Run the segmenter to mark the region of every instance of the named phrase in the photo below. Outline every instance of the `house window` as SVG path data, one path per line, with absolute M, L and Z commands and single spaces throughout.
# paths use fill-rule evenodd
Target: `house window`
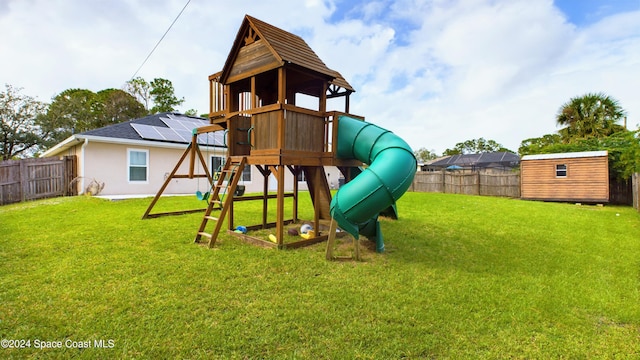
M 556 177 L 567 177 L 567 168 L 566 164 L 557 164 L 556 167 Z
M 210 170 L 212 175 L 214 179 L 217 179 L 221 171 L 225 161 L 223 157 L 217 156 L 211 156 L 210 161 Z
M 250 182 L 251 180 L 251 166 L 249 165 L 245 165 L 242 175 L 242 179 L 243 183 L 245 181 Z
M 128 181 L 131 182 L 146 183 L 148 180 L 148 162 L 149 154 L 148 150 L 142 150 L 128 149 Z
M 300 182 L 306 182 L 306 178 L 305 173 L 301 168 L 297 175 L 297 181 Z
M 225 162 L 225 158 L 218 156 L 211 156 L 211 172 L 214 178 L 217 179 L 223 167 Z M 243 171 L 241 181 L 251 181 L 251 166 L 245 165 Z

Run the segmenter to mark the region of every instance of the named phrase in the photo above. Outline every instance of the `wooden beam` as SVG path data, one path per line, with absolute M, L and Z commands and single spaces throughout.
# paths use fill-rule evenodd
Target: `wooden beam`
M 271 173 L 269 169 L 268 168 L 264 168 L 260 165 L 255 165 L 256 167 L 263 176 L 267 176 Z
M 276 145 L 278 149 L 284 149 L 285 147 L 285 131 L 286 127 L 285 124 L 286 119 L 285 116 L 285 111 L 280 111 L 278 112 L 277 113 L 277 132 L 276 134 L 277 138 Z
M 284 67 L 280 67 L 279 69 L 278 67 L 278 103 L 281 104 L 285 104 L 286 102 L 286 71 Z
M 350 109 L 350 93 L 346 95 L 345 102 L 345 113 L 349 113 Z
M 166 216 L 173 216 L 182 215 L 200 212 L 204 212 L 207 208 L 200 208 L 202 209 L 183 210 L 168 212 L 156 213 L 147 215 L 146 218 L 156 218 Z
M 337 223 L 332 217 L 329 230 L 327 246 L 326 251 L 326 260 L 333 260 L 334 258 L 334 250 L 336 235 L 337 227 Z
M 185 159 L 192 151 L 193 146 L 191 144 L 186 148 L 181 157 L 170 174 L 165 180 L 165 181 L 155 196 L 143 215 L 141 219 L 145 219 L 150 217 L 150 213 L 153 208 L 170 182 L 173 178 L 178 170 L 180 166 Z
M 337 234 L 337 222 L 332 218 L 331 220 L 328 237 L 326 252 L 326 260 L 353 260 L 360 261 L 361 257 L 359 245 L 359 240 L 355 239 L 355 237 L 349 235 L 353 240 L 354 250 L 354 254 L 350 257 L 344 257 L 342 256 L 338 257 L 334 255 L 335 241 Z
M 252 225 L 248 225 L 244 226 L 246 227 L 248 231 L 259 230 L 264 229 L 275 228 L 277 224 L 275 223 L 277 222 L 270 222 L 268 223 L 267 223 L 265 228 L 262 224 Z M 292 219 L 288 219 L 283 222 L 285 226 L 290 224 L 294 222 Z
M 211 132 L 222 131 L 225 129 L 223 127 L 217 124 L 211 124 L 192 129 L 195 131 L 195 134 L 193 135 L 207 133 Z
M 326 112 L 327 92 L 327 82 L 323 82 L 322 85 L 322 90 L 320 94 L 319 101 L 319 110 L 322 114 Z
M 315 116 L 323 116 L 327 113 L 304 108 L 296 106 L 290 102 L 286 104 L 270 104 L 255 108 L 256 109 L 248 109 L 241 111 L 236 111 L 227 113 L 224 115 L 228 118 L 238 115 L 253 115 L 266 113 L 275 111 L 283 109 L 293 111 L 298 113 L 307 114 Z M 357 118 L 363 118 L 352 114 L 348 115 Z M 338 112 L 338 114 L 343 114 L 342 112 Z
M 194 149 L 198 146 L 197 139 L 197 135 L 193 133 L 191 142 L 189 145 L 188 149 L 190 148 L 189 171 L 189 178 L 192 179 L 194 175 L 195 165 L 196 149 Z
M 214 82 L 215 77 L 213 80 L 210 75 L 209 78 L 209 94 L 210 92 L 209 101 L 209 114 L 212 114 L 214 111 L 214 100 L 215 95 Z
M 287 95 L 286 92 L 287 87 L 286 84 L 286 68 L 282 67 L 278 69 L 278 104 L 285 104 Z M 284 111 L 280 111 L 278 114 L 277 126 L 276 143 L 277 148 L 282 149 L 284 148 L 285 140 L 285 120 Z
M 325 241 L 328 237 L 328 235 L 321 235 L 323 236 L 318 236 L 313 238 L 302 240 L 290 243 L 285 244 L 284 247 L 286 249 L 293 249 L 311 245 Z
M 235 202 L 242 201 L 253 201 L 267 199 L 273 199 L 277 198 L 277 194 L 267 194 L 266 196 L 260 195 L 243 196 L 239 197 L 235 197 L 234 200 Z M 286 198 L 290 197 L 294 197 L 294 193 L 285 193 L 284 196 Z
M 277 190 L 278 197 L 277 199 L 276 222 L 277 222 L 276 229 L 276 234 L 275 234 L 279 248 L 283 248 L 284 232 L 284 185 L 285 179 L 284 175 L 285 173 L 284 169 L 281 165 L 277 173 L 277 179 L 278 183 Z
M 321 175 L 318 169 L 322 169 L 319 167 L 307 167 L 304 174 L 310 177 L 306 179 L 308 184 L 314 184 L 310 186 L 310 187 L 314 210 L 314 222 L 313 227 L 317 234 L 319 234 L 320 224 L 321 202 L 321 187 L 322 183 L 319 179 Z M 324 173 L 322 171 L 322 176 Z
M 297 176 L 300 170 L 300 167 L 292 166 L 289 165 L 287 166 L 293 175 L 293 205 L 292 214 L 294 221 L 298 221 L 298 192 L 299 188 L 297 178 Z
M 268 168 L 264 168 L 263 172 L 262 167 L 258 167 L 263 176 L 263 205 L 262 220 L 262 224 L 263 228 L 267 228 L 268 214 L 268 198 L 269 180 L 269 176 L 271 172 Z
M 278 178 L 279 180 L 279 173 L 281 169 L 278 169 L 278 167 L 273 165 L 269 165 L 268 168 L 269 169 L 271 173 L 273 173 L 277 180 Z
M 255 237 L 246 234 L 236 233 L 233 231 L 229 231 L 228 234 L 238 238 L 250 244 L 267 248 L 274 248 L 278 246 L 277 244 Z
M 258 107 L 257 101 L 256 86 L 256 77 L 252 76 L 250 80 L 250 91 L 251 93 L 250 98 L 250 105 L 249 107 L 252 111 Z M 255 116 L 250 116 L 250 126 L 248 131 L 247 129 L 247 141 L 249 144 L 250 148 L 253 148 L 255 143 L 255 136 L 252 132 L 256 125 L 255 122 Z

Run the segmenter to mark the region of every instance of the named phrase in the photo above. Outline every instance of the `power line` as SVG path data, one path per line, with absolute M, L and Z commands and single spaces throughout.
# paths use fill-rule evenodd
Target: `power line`
M 187 0 L 186 4 L 184 6 L 173 21 L 165 32 L 150 52 L 145 59 L 132 76 L 130 80 L 132 80 L 138 73 L 145 64 L 156 49 L 168 33 L 189 4 L 191 0 Z

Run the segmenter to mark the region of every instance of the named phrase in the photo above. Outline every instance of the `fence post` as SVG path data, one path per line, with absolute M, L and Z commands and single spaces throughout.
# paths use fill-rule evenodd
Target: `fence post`
M 640 173 L 636 173 L 631 176 L 632 187 L 633 199 L 633 206 L 636 210 L 640 211 Z
M 27 173 L 28 167 L 25 161 L 20 161 L 19 164 L 19 168 L 20 190 L 20 195 L 19 197 L 21 202 L 22 202 L 26 201 L 26 197 L 28 192 L 28 178 Z

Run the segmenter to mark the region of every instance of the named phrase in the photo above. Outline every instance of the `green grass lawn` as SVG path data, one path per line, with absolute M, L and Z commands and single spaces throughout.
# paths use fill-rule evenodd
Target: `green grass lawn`
M 325 244 L 285 251 L 257 248 L 223 234 L 213 250 L 192 243 L 202 214 L 139 220 L 151 199 L 110 201 L 87 197 L 61 198 L 0 207 L 0 339 L 30 340 L 30 348 L 16 349 L 0 348 L 0 358 L 354 358 L 377 359 L 393 358 L 586 359 L 640 357 L 640 214 L 630 207 L 584 206 L 445 194 L 407 193 L 398 203 L 400 221 L 381 220 L 387 252 L 378 255 L 363 245 L 364 262 L 326 262 Z M 261 204 L 244 202 L 237 209 L 238 224 L 259 224 Z M 199 206 L 193 198 L 164 198 L 162 207 L 180 209 Z M 61 341 L 63 349 L 35 349 L 43 341 Z M 301 208 L 302 218 L 311 218 L 310 203 L 305 193 Z M 74 342 L 89 341 L 90 348 L 81 349 Z M 111 348 L 95 348 L 99 340 Z

